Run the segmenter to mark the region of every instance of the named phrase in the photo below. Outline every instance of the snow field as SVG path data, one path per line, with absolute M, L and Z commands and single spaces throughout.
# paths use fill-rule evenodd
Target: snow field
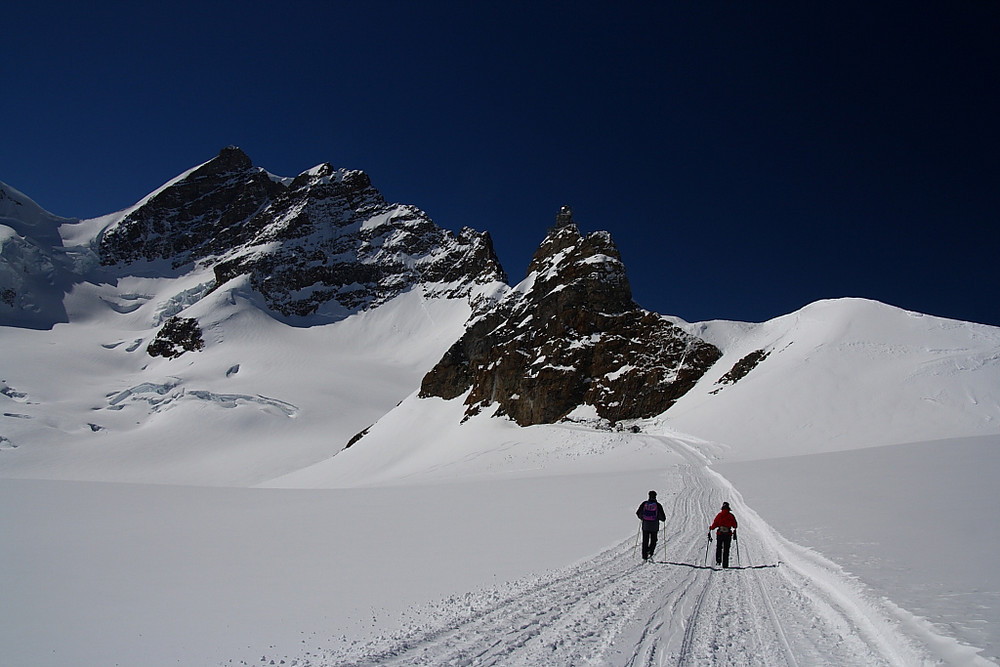
M 282 656 L 288 663 L 313 667 L 336 665 L 709 665 L 935 665 L 936 658 L 905 632 L 896 618 L 835 566 L 778 538 L 749 510 L 721 477 L 707 470 L 686 444 L 666 439 L 661 441 L 672 462 L 660 469 L 658 484 L 668 517 L 654 563 L 642 564 L 638 559 L 633 535 L 575 565 L 411 608 L 405 614 L 403 627 L 363 643 L 350 644 L 307 655 Z M 742 521 L 741 568 L 722 570 L 705 565 L 706 529 L 723 497 L 731 499 Z M 644 496 L 637 492 L 636 505 Z
M 355 642 L 398 625 L 407 607 L 558 568 L 605 548 L 617 539 L 625 509 L 607 497 L 624 497 L 644 482 L 644 474 L 623 473 L 600 477 L 568 476 L 542 480 L 484 480 L 476 483 L 323 490 L 220 488 L 7 479 L 0 483 L 0 534 L 17 538 L 0 540 L 0 591 L 0 640 L 6 665 L 126 665 L 225 664 L 229 659 L 256 662 L 263 653 L 294 655 L 344 641 Z M 554 522 L 549 511 L 570 498 L 579 517 Z
M 513 439 L 503 422 L 482 417 L 457 428 L 508 443 L 497 451 L 470 437 L 468 457 L 426 455 L 397 459 L 395 483 L 378 485 L 358 473 L 349 489 L 243 489 L 6 480 L 0 488 L 0 532 L 20 538 L 0 544 L 0 583 L 10 604 L 0 610 L 0 640 L 17 664 L 248 664 L 347 665 L 475 664 L 480 665 L 592 664 L 599 665 L 853 665 L 990 664 L 879 597 L 826 559 L 779 537 L 723 478 L 707 468 L 697 440 L 556 426 L 525 429 L 526 441 Z M 722 500 L 729 500 L 741 522 L 740 569 L 725 571 L 705 567 L 706 528 Z M 668 514 L 655 563 L 641 565 L 635 551 L 634 510 L 649 488 L 656 488 Z M 371 441 L 368 456 L 387 456 L 389 443 L 404 452 L 414 441 L 398 438 Z M 458 443 L 457 437 L 438 427 L 438 439 Z M 485 452 L 498 451 L 504 465 L 491 463 Z M 481 474 L 471 482 L 463 476 L 476 468 Z
M 916 614 L 933 622 L 932 634 L 946 634 L 957 638 L 967 646 L 950 648 L 943 654 L 961 665 L 961 656 L 980 646 L 993 661 L 1000 657 L 1000 592 L 993 583 L 996 554 L 1000 552 L 1000 528 L 986 519 L 990 508 L 1000 506 L 1000 493 L 993 475 L 1000 462 L 1000 437 L 981 436 L 758 461 L 720 464 L 714 467 L 734 483 L 753 506 L 806 554 L 823 554 L 903 608 L 896 614 L 901 620 Z M 925 623 L 924 619 L 914 624 L 915 633 Z
M 178 284 L 160 279 L 131 279 L 120 287 L 142 305 L 124 315 L 107 305 L 71 325 L 58 325 L 49 332 L 7 328 L 2 331 L 4 349 L 43 349 L 45 354 L 3 356 L 0 379 L 19 395 L 16 410 L 23 418 L 4 422 L 4 434 L 13 445 L 31 443 L 0 463 L 0 475 L 11 477 L 184 484 L 252 486 L 328 458 L 405 397 L 459 334 L 470 307 L 462 300 L 427 300 L 417 291 L 403 295 L 391 307 L 363 313 L 330 327 L 295 328 L 279 323 L 249 305 L 236 284 L 217 291 L 185 315 L 199 317 L 206 344 L 204 352 L 171 360 L 149 357 L 144 350 L 152 338 L 151 324 L 162 306 L 198 280 Z M 112 301 L 104 286 L 80 285 L 69 300 L 71 309 L 83 309 L 82 302 Z

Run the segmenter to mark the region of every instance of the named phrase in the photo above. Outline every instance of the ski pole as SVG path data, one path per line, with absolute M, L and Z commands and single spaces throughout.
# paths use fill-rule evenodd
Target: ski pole
M 737 566 L 740 567 L 741 565 L 740 559 L 739 542 L 736 534 L 734 530 L 733 539 L 736 546 Z
M 712 540 L 711 536 L 711 532 L 709 531 L 706 544 L 706 549 L 705 564 L 708 565 L 709 554 L 711 542 Z
M 665 536 L 665 521 L 663 527 L 664 528 L 663 533 L 663 559 L 666 563 L 667 557 L 666 541 Z
M 637 548 L 638 548 L 640 538 L 641 530 L 641 522 L 637 530 L 637 535 L 633 550 L 633 558 L 635 557 Z

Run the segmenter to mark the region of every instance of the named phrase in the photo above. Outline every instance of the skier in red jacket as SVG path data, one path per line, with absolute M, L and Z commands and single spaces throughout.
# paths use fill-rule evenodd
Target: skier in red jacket
M 709 529 L 709 540 L 711 540 L 711 530 L 717 530 L 716 538 L 716 564 L 720 565 L 724 568 L 728 568 L 731 541 L 736 538 L 736 531 L 738 523 L 735 517 L 730 511 L 730 507 L 728 502 L 724 502 L 720 511 L 715 518 Z

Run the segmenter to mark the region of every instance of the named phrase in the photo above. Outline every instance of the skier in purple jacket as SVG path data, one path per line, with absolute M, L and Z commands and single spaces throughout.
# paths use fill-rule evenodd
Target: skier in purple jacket
M 649 498 L 639 506 L 636 515 L 642 522 L 642 557 L 644 562 L 652 558 L 654 554 L 658 536 L 659 522 L 667 520 L 662 506 L 656 499 L 657 491 L 649 491 Z

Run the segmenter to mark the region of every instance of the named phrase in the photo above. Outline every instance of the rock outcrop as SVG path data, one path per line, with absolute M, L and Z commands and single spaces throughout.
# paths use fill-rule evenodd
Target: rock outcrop
M 747 375 L 760 364 L 771 354 L 772 350 L 758 349 L 744 356 L 734 364 L 733 368 L 728 371 L 715 382 L 719 387 L 709 393 L 716 394 L 727 386 L 735 384 Z
M 160 356 L 170 358 L 176 358 L 187 352 L 199 351 L 205 348 L 202 332 L 196 320 L 192 318 L 183 318 L 174 316 L 167 320 L 154 339 L 147 347 L 147 354 L 153 357 Z
M 659 415 L 686 393 L 722 354 L 716 347 L 680 329 L 660 316 L 635 305 L 619 252 L 606 231 L 582 236 L 566 206 L 533 257 L 526 278 L 488 312 L 472 320 L 465 333 L 423 379 L 420 396 L 452 399 L 466 394 L 467 416 L 493 405 L 521 425 L 558 422 L 581 406 L 591 406 L 598 416 L 611 422 Z

